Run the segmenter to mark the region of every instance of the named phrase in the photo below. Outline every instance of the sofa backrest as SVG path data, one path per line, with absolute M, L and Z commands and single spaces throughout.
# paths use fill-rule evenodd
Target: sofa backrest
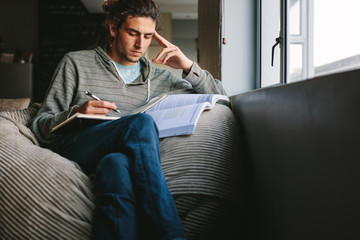
M 234 112 L 240 124 L 244 130 L 250 158 L 247 163 L 250 208 L 249 213 L 249 239 L 352 239 L 360 234 L 360 192 L 359 188 L 360 180 L 360 70 L 346 72 L 330 75 L 286 85 L 266 88 L 238 95 L 233 98 L 233 106 Z

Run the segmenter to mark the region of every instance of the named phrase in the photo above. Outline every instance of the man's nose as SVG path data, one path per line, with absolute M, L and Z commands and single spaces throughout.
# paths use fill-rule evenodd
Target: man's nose
M 142 48 L 144 43 L 144 40 L 142 36 L 138 36 L 136 40 L 135 46 L 138 48 Z

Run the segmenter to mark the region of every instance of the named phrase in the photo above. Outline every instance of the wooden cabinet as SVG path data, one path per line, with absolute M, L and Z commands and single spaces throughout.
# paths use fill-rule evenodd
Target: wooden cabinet
M 200 66 L 204 69 L 208 70 L 216 79 L 221 79 L 221 46 L 220 9 L 220 5 L 221 1 L 217 0 L 198 0 L 198 44 L 199 48 L 198 55 L 198 62 Z

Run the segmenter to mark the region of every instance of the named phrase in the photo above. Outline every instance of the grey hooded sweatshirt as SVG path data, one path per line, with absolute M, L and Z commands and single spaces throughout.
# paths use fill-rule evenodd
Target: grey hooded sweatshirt
M 42 145 L 47 146 L 53 143 L 60 136 L 50 133 L 51 129 L 69 117 L 74 107 L 81 105 L 91 99 L 83 92 L 87 91 L 99 97 L 100 99 L 115 103 L 117 107 L 121 112 L 123 116 L 130 114 L 132 110 L 140 107 L 145 104 L 148 100 L 164 93 L 174 92 L 188 92 L 222 94 L 226 94 L 222 86 L 220 81 L 213 78 L 210 73 L 201 69 L 195 62 L 193 65 L 191 71 L 183 80 L 167 70 L 155 67 L 151 62 L 144 58 L 140 59 L 142 66 L 142 73 L 132 84 L 126 84 L 120 76 L 115 65 L 107 54 L 100 46 L 92 50 L 85 50 L 67 53 L 59 63 L 53 76 L 52 81 L 39 111 L 29 124 L 31 129 Z

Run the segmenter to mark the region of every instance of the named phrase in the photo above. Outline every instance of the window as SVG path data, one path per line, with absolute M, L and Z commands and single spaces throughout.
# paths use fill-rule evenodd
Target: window
M 287 82 L 292 82 L 334 72 L 350 70 L 351 69 L 360 68 L 360 31 L 357 26 L 360 21 L 360 15 L 358 12 L 360 8 L 360 0 L 287 0 L 288 7 L 287 11 L 288 30 L 287 49 L 288 71 Z
M 359 15 L 360 4 L 360 0 L 258 0 L 260 4 L 261 8 L 260 16 L 261 20 L 261 43 L 260 47 L 261 69 L 261 87 L 282 83 L 288 83 L 311 78 L 326 74 L 360 68 L 360 31 L 357 25 L 360 21 L 360 13 Z M 277 37 L 281 37 L 281 44 L 275 48 L 274 54 L 271 53 Z M 270 63 L 270 58 L 275 60 L 272 67 Z
M 311 44 L 308 37 L 312 35 L 309 25 L 310 19 L 307 17 L 311 15 L 309 15 L 307 9 L 310 9 L 307 4 L 307 0 L 288 0 L 288 16 L 288 24 L 287 49 L 288 71 L 287 82 L 292 82 L 304 79 L 309 75 L 313 75 L 310 61 L 308 60 L 312 59 Z
M 281 83 L 281 56 L 280 43 L 273 48 L 276 43 L 276 38 L 278 38 L 280 34 L 281 28 L 280 15 L 281 17 L 281 9 L 280 0 L 260 0 L 260 22 L 260 57 L 260 86 L 263 87 Z

